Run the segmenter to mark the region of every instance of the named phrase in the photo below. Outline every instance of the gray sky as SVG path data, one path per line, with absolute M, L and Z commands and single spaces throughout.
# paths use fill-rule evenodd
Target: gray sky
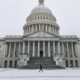
M 27 16 L 29 15 L 32 9 L 38 5 L 38 0 L 0 0 L 0 37 L 5 37 L 7 35 L 23 35 L 23 25 L 25 24 Z M 50 8 L 52 12 L 57 19 L 57 22 L 60 26 L 60 35 L 75 35 L 80 36 L 80 8 L 79 10 L 80 6 L 80 0 L 45 0 L 45 5 L 49 8 Z

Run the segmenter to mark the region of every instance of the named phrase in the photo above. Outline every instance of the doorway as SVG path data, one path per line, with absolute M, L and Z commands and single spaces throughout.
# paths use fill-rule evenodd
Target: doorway
M 40 57 L 43 57 L 43 51 L 40 51 Z

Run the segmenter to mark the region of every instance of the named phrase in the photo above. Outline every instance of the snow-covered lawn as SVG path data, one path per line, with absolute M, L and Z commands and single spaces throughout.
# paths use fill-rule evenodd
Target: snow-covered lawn
M 43 70 L 43 72 L 39 72 L 39 70 L 33 70 L 19 69 L 10 69 L 6 68 L 8 69 L 2 69 L 1 67 L 0 72 L 0 80 L 80 80 L 80 69 L 79 68 L 75 69 L 77 68 L 69 69 L 63 69 L 57 70 L 59 69 L 55 70 Z

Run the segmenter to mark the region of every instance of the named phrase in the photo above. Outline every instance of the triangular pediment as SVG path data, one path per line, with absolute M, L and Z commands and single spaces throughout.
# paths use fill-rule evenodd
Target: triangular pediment
M 55 37 L 55 35 L 50 33 L 44 32 L 38 32 L 31 34 L 26 37 Z

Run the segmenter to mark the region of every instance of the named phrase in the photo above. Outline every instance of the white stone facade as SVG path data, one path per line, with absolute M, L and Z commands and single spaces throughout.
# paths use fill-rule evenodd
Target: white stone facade
M 68 67 L 76 67 L 80 66 L 80 40 L 77 36 L 71 35 L 73 36 L 68 35 L 70 36 L 63 36 L 59 35 L 59 26 L 56 22 L 56 18 L 53 16 L 52 12 L 48 8 L 44 6 L 44 0 L 39 0 L 39 2 L 40 2 L 38 6 L 34 8 L 29 16 L 26 20 L 26 23 L 23 28 L 24 32 L 24 35 L 22 36 L 6 36 L 5 38 L 1 38 L 0 41 L 0 66 L 3 67 L 15 67 L 24 66 L 26 64 L 27 66 L 27 61 L 29 61 L 29 58 L 32 57 L 53 57 L 54 59 L 55 55 L 59 55 L 56 59 L 55 57 L 56 64 L 65 67 L 63 66 Z M 64 58 L 59 57 L 60 55 L 64 56 Z

